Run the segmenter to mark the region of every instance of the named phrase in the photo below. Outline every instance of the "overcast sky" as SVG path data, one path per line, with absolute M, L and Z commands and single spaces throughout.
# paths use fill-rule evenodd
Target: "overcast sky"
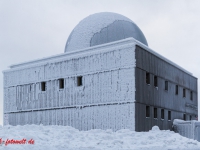
M 200 0 L 117 0 L 47 0 L 0 0 L 0 71 L 6 70 L 12 64 L 63 53 L 66 42 L 69 35 L 73 28 L 84 18 L 91 14 L 99 12 L 113 12 L 121 14 L 129 18 L 137 24 L 143 32 L 147 40 L 149 47 L 189 71 L 192 72 L 195 77 L 200 78 L 200 52 L 199 48 L 200 40 Z M 3 75 L 1 72 L 0 77 L 0 124 L 4 123 L 3 122 Z

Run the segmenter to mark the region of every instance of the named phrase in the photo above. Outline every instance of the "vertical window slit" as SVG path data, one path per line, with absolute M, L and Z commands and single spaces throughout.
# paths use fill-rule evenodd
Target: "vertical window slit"
M 175 90 L 175 94 L 178 95 L 178 85 L 176 85 Z
M 158 80 L 157 76 L 154 76 L 154 86 L 157 87 L 158 87 Z
M 46 82 L 41 82 L 41 91 L 46 91 Z
M 146 83 L 149 84 L 150 84 L 150 73 L 146 72 Z
M 165 81 L 165 90 L 168 91 L 168 81 Z
M 157 119 L 157 108 L 154 108 L 154 118 Z
M 77 86 L 82 86 L 82 76 L 78 76 L 77 79 Z
M 193 93 L 194 92 L 190 91 L 190 100 L 193 100 Z
M 183 120 L 187 121 L 186 120 L 186 114 L 183 114 Z
M 59 89 L 64 89 L 64 79 L 59 79 Z
M 161 109 L 161 119 L 164 119 L 164 109 Z
M 186 97 L 186 89 L 183 88 L 183 97 Z
M 171 111 L 168 111 L 168 119 L 170 122 L 171 118 Z
M 146 117 L 150 117 L 150 106 L 146 106 Z

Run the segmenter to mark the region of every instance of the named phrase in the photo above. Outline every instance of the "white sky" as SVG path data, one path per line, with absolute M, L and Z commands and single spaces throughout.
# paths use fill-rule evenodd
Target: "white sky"
M 83 0 L 47 0 L 0 0 L 0 71 L 7 69 L 12 64 L 63 53 L 66 41 L 73 28 L 84 18 L 91 14 L 99 12 L 113 12 L 121 14 L 133 20 L 140 28 L 143 32 L 147 40 L 149 47 L 189 71 L 192 72 L 195 77 L 200 78 L 200 53 L 199 49 L 200 35 L 200 0 L 151 0 Z M 4 123 L 3 122 L 3 74 L 0 72 L 0 124 Z

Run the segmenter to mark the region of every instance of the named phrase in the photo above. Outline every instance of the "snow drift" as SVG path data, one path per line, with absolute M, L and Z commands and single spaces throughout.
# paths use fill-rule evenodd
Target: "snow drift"
M 137 132 L 126 129 L 120 130 L 114 132 L 111 130 L 102 130 L 98 129 L 86 131 L 80 131 L 74 128 L 67 126 L 48 126 L 38 125 L 12 126 L 8 125 L 6 126 L 0 127 L 0 139 L 5 141 L 5 143 L 1 143 L 0 150 L 8 149 L 13 150 L 23 150 L 27 149 L 32 150 L 38 149 L 37 150 L 49 149 L 54 150 L 60 149 L 59 150 L 112 150 L 120 149 L 140 150 L 161 150 L 175 150 L 179 149 L 184 150 L 194 150 L 200 149 L 200 143 L 197 141 L 183 137 L 178 134 L 168 130 L 160 130 L 156 125 L 148 132 Z M 21 140 L 25 139 L 27 143 L 16 144 L 12 144 L 8 142 L 6 146 L 6 141 L 13 140 Z M 27 142 L 31 140 L 31 139 L 35 142 L 31 144 Z

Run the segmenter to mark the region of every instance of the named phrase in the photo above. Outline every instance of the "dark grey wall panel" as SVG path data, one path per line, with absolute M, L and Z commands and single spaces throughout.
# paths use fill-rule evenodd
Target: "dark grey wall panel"
M 183 119 L 183 115 L 185 112 L 187 120 L 191 114 L 193 120 L 195 118 L 198 112 L 197 111 L 197 80 L 198 79 L 186 73 L 174 66 L 161 59 L 149 52 L 143 49 L 136 45 L 136 67 L 135 71 L 136 89 L 136 131 L 147 131 L 153 127 L 151 126 L 158 125 L 162 129 L 171 129 L 171 125 L 172 125 L 171 121 L 167 120 L 168 111 L 170 110 L 172 114 L 171 117 L 173 119 Z M 167 119 L 161 120 L 157 120 L 153 118 L 153 107 L 158 108 L 158 118 L 160 118 L 160 112 L 162 107 L 165 111 L 165 118 Z M 146 106 L 147 105 L 151 106 L 151 111 L 150 118 L 146 118 L 145 114 Z M 150 72 L 150 85 L 146 84 L 146 72 Z M 158 78 L 158 87 L 156 88 L 153 83 L 155 74 Z M 175 87 L 177 84 L 179 88 L 179 92 L 177 96 L 175 93 Z M 168 81 L 168 91 L 165 90 L 165 81 Z M 190 100 L 190 91 L 194 92 L 193 93 L 193 100 Z M 184 87 L 186 90 L 186 97 L 183 97 L 183 91 Z
M 163 108 L 156 107 L 158 112 L 158 116 L 156 120 L 154 117 L 154 111 L 153 113 L 154 106 L 150 106 L 150 117 L 146 117 L 145 110 L 146 112 L 146 106 L 145 104 L 137 103 L 136 101 L 136 111 L 137 113 L 135 117 L 136 119 L 136 123 L 135 130 L 138 131 L 147 131 L 151 130 L 153 126 L 157 125 L 161 130 L 172 130 L 172 126 L 174 118 L 175 119 L 183 119 L 183 112 L 171 111 L 171 120 L 168 120 L 168 109 L 164 109 L 164 119 L 161 119 L 161 109 Z M 186 115 L 186 119 L 188 120 L 189 119 L 189 115 Z

